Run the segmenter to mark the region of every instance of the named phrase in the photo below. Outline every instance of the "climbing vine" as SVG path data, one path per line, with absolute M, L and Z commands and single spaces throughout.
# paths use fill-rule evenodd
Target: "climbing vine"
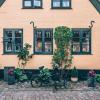
M 55 28 L 54 36 L 56 47 L 55 51 L 54 52 L 52 62 L 53 68 L 56 68 L 54 67 L 62 69 L 66 69 L 66 68 L 71 66 L 72 62 L 71 47 L 72 32 L 71 29 L 65 26 L 60 26 Z

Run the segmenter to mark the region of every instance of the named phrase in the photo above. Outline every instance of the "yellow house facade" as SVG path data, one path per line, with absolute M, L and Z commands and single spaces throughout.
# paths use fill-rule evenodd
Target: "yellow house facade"
M 0 68 L 2 69 L 6 66 L 13 66 L 17 67 L 18 65 L 18 59 L 16 54 L 25 43 L 30 43 L 28 44 L 32 45 L 31 52 L 33 54 L 33 58 L 29 61 L 26 67 L 26 69 L 36 69 L 41 66 L 45 66 L 49 68 L 53 68 L 51 66 L 52 56 L 55 46 L 54 38 L 53 40 L 52 38 L 55 27 L 60 26 L 66 26 L 73 29 L 73 33 L 75 34 L 75 37 L 73 37 L 73 62 L 72 66 L 76 66 L 79 69 L 95 69 L 100 70 L 100 18 L 100 14 L 95 8 L 89 0 L 6 0 L 0 8 Z M 37 27 L 34 31 L 32 24 L 29 23 L 33 21 L 35 26 Z M 95 22 L 93 25 L 92 29 L 90 30 L 89 26 L 91 26 L 91 21 Z M 100 1 L 99 0 L 96 2 L 100 3 Z M 42 48 L 41 46 L 42 43 Z

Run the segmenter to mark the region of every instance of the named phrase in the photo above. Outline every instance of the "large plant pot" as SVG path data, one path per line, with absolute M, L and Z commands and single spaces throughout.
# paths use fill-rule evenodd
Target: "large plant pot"
M 73 82 L 77 82 L 78 80 L 78 78 L 76 77 L 71 77 L 71 81 Z
M 9 66 L 10 67 L 6 66 L 8 67 L 4 67 L 4 81 L 6 81 L 9 85 L 13 85 L 15 82 L 15 75 L 10 75 L 8 74 L 8 70 L 12 69 L 16 69 L 12 66 L 13 67 Z
M 15 84 L 15 76 L 14 75 L 12 76 L 8 75 L 8 85 L 12 85 Z
M 94 77 L 90 77 L 88 80 L 88 87 L 95 87 L 96 85 L 96 81 Z

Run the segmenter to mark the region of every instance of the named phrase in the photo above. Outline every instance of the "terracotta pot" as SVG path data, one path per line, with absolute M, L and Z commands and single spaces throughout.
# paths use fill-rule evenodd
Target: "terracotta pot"
M 76 77 L 71 77 L 71 81 L 73 82 L 77 82 L 78 80 L 78 78 Z

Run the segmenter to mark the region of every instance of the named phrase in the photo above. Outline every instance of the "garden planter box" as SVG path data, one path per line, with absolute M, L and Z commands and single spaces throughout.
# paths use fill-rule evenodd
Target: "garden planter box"
M 14 70 L 16 68 L 12 67 L 5 67 L 4 70 L 4 81 L 6 81 L 9 85 L 13 85 L 15 82 L 15 75 L 9 75 L 8 72 L 11 68 L 12 69 Z

